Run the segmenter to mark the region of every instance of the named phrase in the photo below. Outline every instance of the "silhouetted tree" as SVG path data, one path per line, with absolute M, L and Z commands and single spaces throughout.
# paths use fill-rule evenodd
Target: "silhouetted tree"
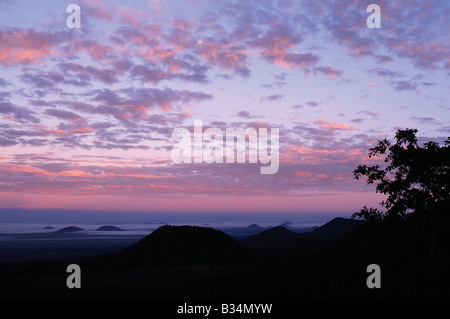
M 444 207 L 443 203 L 448 203 L 450 191 L 449 187 L 450 177 L 450 136 L 445 142 L 445 146 L 441 146 L 437 143 L 432 141 L 425 143 L 422 147 L 417 144 L 416 129 L 397 130 L 395 135 L 396 143 L 392 144 L 386 139 L 379 141 L 377 145 L 369 150 L 369 158 L 379 155 L 385 156 L 384 162 L 388 164 L 384 169 L 377 165 L 372 166 L 360 165 L 352 172 L 357 180 L 363 176 L 367 176 L 367 185 L 377 182 L 376 191 L 377 192 L 388 196 L 381 204 L 387 211 L 383 212 L 375 208 L 368 208 L 364 206 L 360 211 L 353 214 L 351 218 L 375 222 L 390 219 L 405 219 L 408 214 L 415 212 L 429 212 Z

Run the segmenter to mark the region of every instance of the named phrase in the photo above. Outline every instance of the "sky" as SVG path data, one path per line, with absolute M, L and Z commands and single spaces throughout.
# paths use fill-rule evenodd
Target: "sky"
M 0 208 L 95 210 L 167 212 L 245 212 L 352 213 L 365 205 L 375 206 L 384 198 L 362 180 L 355 180 L 352 171 L 360 164 L 375 164 L 383 159 L 368 158 L 368 149 L 384 138 L 392 139 L 398 129 L 417 128 L 419 141 L 444 141 L 450 134 L 450 22 L 450 1 L 440 0 L 259 1 L 162 1 L 83 1 L 1 0 L 0 5 Z M 261 174 L 262 161 L 238 163 L 175 162 L 171 154 L 177 142 L 171 134 L 178 127 L 194 133 L 194 121 L 202 121 L 202 133 L 209 127 L 225 133 L 227 129 L 279 130 L 279 166 L 274 174 Z M 374 3 L 380 6 L 380 28 L 369 28 L 367 6 Z M 67 7 L 73 3 L 80 6 L 80 28 L 69 28 Z

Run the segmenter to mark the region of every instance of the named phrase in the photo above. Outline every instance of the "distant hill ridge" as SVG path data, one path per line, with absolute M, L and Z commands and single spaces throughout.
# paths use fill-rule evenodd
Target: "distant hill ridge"
M 69 226 L 60 229 L 54 232 L 57 233 L 61 233 L 78 232 L 85 231 L 85 230 L 79 227 L 73 226 Z
M 353 229 L 360 222 L 355 220 L 338 217 L 319 227 L 311 231 L 303 233 L 296 233 L 288 229 L 281 225 L 261 232 L 243 239 L 240 241 L 249 247 L 260 249 L 268 248 L 273 249 L 296 249 L 312 247 L 325 241 L 339 236 Z
M 115 226 L 104 225 L 106 226 L 102 226 L 96 229 L 96 231 L 123 231 L 125 230 Z
M 244 227 L 248 230 L 259 230 L 263 229 L 262 227 L 256 224 L 252 224 L 250 225 L 246 227 Z
M 294 224 L 292 222 L 288 221 L 284 222 L 279 226 L 288 227 L 290 227 Z

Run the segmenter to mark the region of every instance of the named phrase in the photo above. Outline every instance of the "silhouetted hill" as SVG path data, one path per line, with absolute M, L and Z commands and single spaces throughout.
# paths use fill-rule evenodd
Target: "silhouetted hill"
M 360 222 L 356 220 L 349 219 L 337 217 L 309 233 L 312 237 L 327 238 L 332 238 L 338 236 L 347 232 L 356 227 Z
M 259 233 L 246 238 L 241 241 L 241 242 L 250 247 L 258 247 L 276 244 L 290 239 L 296 238 L 299 235 L 281 226 L 276 226 L 276 227 L 263 231 Z
M 312 249 L 322 244 L 326 241 L 337 237 L 353 229 L 359 222 L 354 220 L 342 218 L 336 218 L 317 228 L 311 228 L 310 232 L 296 233 L 282 226 L 278 226 L 243 239 L 240 241 L 249 247 L 256 249 L 271 250 L 294 250 L 303 251 Z
M 60 229 L 54 232 L 57 233 L 66 233 L 75 232 L 84 231 L 84 229 L 74 226 L 68 226 L 70 227 L 65 227 Z
M 123 229 L 119 228 L 120 227 L 105 225 L 107 226 L 102 226 L 96 229 L 96 231 L 124 231 Z
M 50 229 L 55 229 L 55 228 L 51 226 L 47 226 L 42 229 L 47 229 L 45 230 Z
M 247 247 L 232 237 L 221 231 L 207 227 L 191 226 L 174 226 L 166 225 L 160 227 L 133 245 L 120 252 L 119 255 L 128 258 L 135 258 L 156 263 L 169 264 L 185 264 L 206 263 L 218 261 L 233 261 L 244 257 L 251 253 Z

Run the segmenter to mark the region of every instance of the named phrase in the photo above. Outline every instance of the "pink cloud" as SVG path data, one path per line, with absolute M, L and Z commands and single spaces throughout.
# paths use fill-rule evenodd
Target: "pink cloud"
M 90 173 L 79 170 L 69 170 L 67 171 L 62 171 L 55 174 L 56 176 L 73 177 L 77 177 L 90 178 L 95 176 Z
M 151 174 L 133 173 L 125 173 L 123 174 L 114 174 L 111 176 L 124 177 L 138 178 L 151 179 L 173 178 L 176 176 L 160 176 Z
M 85 134 L 94 132 L 94 128 L 88 125 L 81 124 L 81 126 L 77 124 L 76 123 L 73 127 L 71 126 L 64 126 L 61 128 L 56 129 L 48 127 L 44 125 L 38 124 L 40 125 L 34 124 L 30 125 L 30 127 L 34 128 L 37 132 L 41 132 L 50 134 L 58 136 L 64 136 L 80 134 Z
M 366 151 L 357 148 L 351 149 L 333 149 L 321 148 L 306 146 L 289 146 L 283 149 L 281 160 L 282 162 L 293 163 L 304 163 L 315 164 L 331 162 L 344 163 L 351 161 L 356 163 L 364 160 L 367 156 Z
M 318 120 L 313 123 L 320 125 L 320 126 L 325 129 L 340 130 L 357 130 L 357 128 L 353 126 L 350 126 L 346 123 L 331 122 L 331 123 L 325 120 Z
M 3 117 L 11 120 L 14 121 L 18 122 L 18 120 L 12 116 L 4 114 Z
M 336 70 L 332 67 L 330 66 L 326 67 L 321 66 L 317 67 L 314 67 L 314 73 L 321 73 L 326 75 L 333 79 L 340 77 L 342 74 L 342 72 L 338 70 Z
M 85 52 L 89 54 L 94 60 L 105 60 L 107 57 L 113 50 L 109 45 L 102 44 L 95 40 L 78 38 L 72 40 L 70 44 L 68 44 L 68 50 L 79 52 Z
M 87 13 L 88 16 L 90 16 L 107 21 L 108 22 L 112 22 L 113 18 L 112 14 L 108 7 L 105 7 L 105 4 L 100 1 L 87 1 L 83 0 L 82 6 L 83 12 Z
M 29 173 L 39 175 L 49 176 L 53 176 L 54 175 L 46 170 L 28 165 L 20 165 L 9 163 L 3 163 L 1 164 L 0 165 L 0 170 L 10 173 L 15 173 L 13 174 L 22 173 Z
M 211 65 L 217 65 L 226 70 L 236 71 L 238 73 L 242 75 L 248 75 L 249 72 L 247 64 L 247 56 L 246 47 L 235 45 L 226 40 L 217 40 L 213 38 L 203 38 L 198 44 L 197 50 L 198 50 L 202 58 L 207 61 Z
M 6 66 L 23 63 L 30 63 L 39 64 L 53 53 L 55 47 L 59 42 L 57 34 L 51 34 L 38 31 L 31 29 L 26 30 L 26 31 L 18 29 L 11 29 L 7 30 L 0 30 L 0 63 Z
M 124 6 L 116 4 L 114 6 L 114 12 L 115 16 L 117 16 L 121 22 L 131 25 L 137 28 L 144 24 L 147 21 L 152 17 L 147 13 L 145 11 L 136 9 L 129 6 Z

